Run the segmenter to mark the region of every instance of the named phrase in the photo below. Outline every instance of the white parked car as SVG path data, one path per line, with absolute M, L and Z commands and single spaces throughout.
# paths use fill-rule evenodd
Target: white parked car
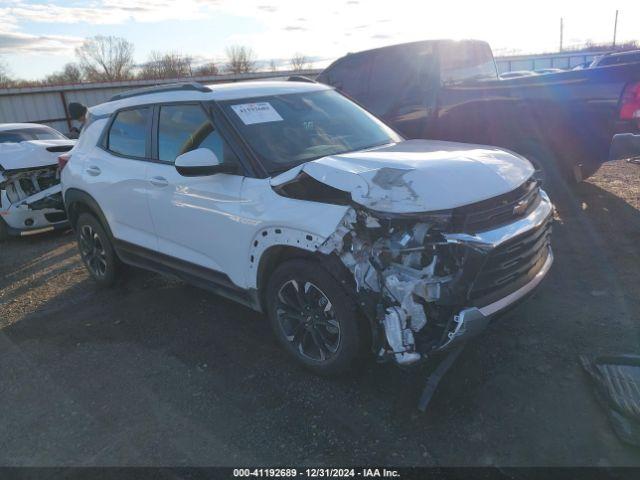
M 57 157 L 73 148 L 75 141 L 69 139 L 54 129 L 40 124 L 14 123 L 12 124 L 0 124 L 0 241 L 5 239 L 10 235 L 30 235 L 68 226 L 62 198 Z
M 279 342 L 302 364 L 321 374 L 341 373 L 352 366 L 366 352 L 407 365 L 433 352 L 446 350 L 479 333 L 493 317 L 530 293 L 548 272 L 553 259 L 550 246 L 552 204 L 533 178 L 533 166 L 523 157 L 493 147 L 423 140 L 405 140 L 373 116 L 328 86 L 312 83 L 263 81 L 217 85 L 181 84 L 131 91 L 90 109 L 88 121 L 61 174 L 65 203 L 86 266 L 97 283 L 108 287 L 118 278 L 122 262 L 171 274 L 267 313 Z

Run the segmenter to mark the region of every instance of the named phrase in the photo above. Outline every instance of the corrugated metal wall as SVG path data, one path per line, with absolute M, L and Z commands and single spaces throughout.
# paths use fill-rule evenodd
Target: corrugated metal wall
M 66 109 L 69 103 L 77 102 L 89 107 L 105 102 L 114 95 L 123 91 L 148 86 L 179 81 L 197 81 L 201 83 L 216 83 L 234 81 L 244 81 L 254 79 L 285 78 L 291 75 L 304 75 L 314 78 L 321 70 L 309 70 L 302 72 L 262 72 L 250 74 L 209 76 L 186 79 L 159 80 L 136 80 L 124 82 L 102 83 L 56 86 L 20 88 L 0 89 L 0 123 L 21 123 L 25 122 L 46 124 L 64 133 L 68 132 L 71 125 Z

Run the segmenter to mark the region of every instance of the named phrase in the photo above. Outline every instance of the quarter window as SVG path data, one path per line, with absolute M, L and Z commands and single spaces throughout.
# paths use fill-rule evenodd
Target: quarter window
M 208 148 L 215 154 L 220 162 L 227 163 L 237 163 L 237 159 L 216 129 L 200 105 L 167 105 L 160 108 L 158 128 L 158 156 L 160 161 L 174 162 L 177 156 L 198 148 Z
M 122 155 L 133 157 L 142 158 L 146 157 L 146 149 L 148 130 L 148 122 L 151 108 L 145 107 L 143 108 L 125 110 L 118 113 L 111 126 L 108 139 L 108 149 L 113 152 Z

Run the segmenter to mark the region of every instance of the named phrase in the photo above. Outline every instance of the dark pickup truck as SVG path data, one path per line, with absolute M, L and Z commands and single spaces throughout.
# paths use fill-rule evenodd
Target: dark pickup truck
M 408 138 L 435 139 L 494 145 L 510 149 L 527 157 L 543 175 L 559 169 L 566 178 L 578 181 L 594 173 L 604 160 L 640 155 L 640 85 L 640 63 L 602 67 L 500 80 L 491 50 L 487 42 L 471 40 L 460 41 L 436 40 L 396 45 L 346 55 L 333 63 L 318 76 L 318 81 L 333 86 L 362 105 Z

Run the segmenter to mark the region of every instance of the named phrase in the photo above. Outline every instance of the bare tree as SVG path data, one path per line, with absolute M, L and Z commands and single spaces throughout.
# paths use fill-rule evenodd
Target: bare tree
M 208 76 L 217 75 L 219 72 L 217 65 L 213 62 L 208 62 L 208 63 L 201 65 L 194 70 L 194 76 Z
M 304 54 L 300 53 L 296 53 L 291 57 L 290 62 L 292 70 L 297 71 L 301 71 L 309 68 L 309 59 Z
M 148 79 L 158 79 L 179 78 L 190 77 L 193 73 L 192 63 L 193 63 L 192 57 L 183 55 L 178 53 L 168 53 L 152 52 L 149 56 L 148 61 L 141 66 L 141 70 L 138 77 Z
M 133 66 L 133 55 L 134 47 L 132 43 L 122 38 L 113 36 L 96 36 L 91 38 L 86 39 L 81 46 L 76 48 L 76 53 L 83 73 L 86 79 L 90 81 L 112 81 L 123 80 L 131 78 Z
M 271 72 L 276 72 L 277 70 L 277 66 L 275 60 L 271 59 L 269 63 L 269 68 Z
M 45 78 L 44 82 L 50 84 L 76 84 L 82 82 L 82 73 L 78 65 L 74 63 L 68 63 L 63 67 L 62 71 L 49 75 Z
M 235 45 L 227 48 L 226 50 L 227 60 L 226 70 L 231 73 L 239 74 L 242 73 L 249 73 L 255 71 L 256 68 L 255 63 L 255 55 L 252 49 L 248 47 Z
M 13 83 L 11 78 L 10 75 L 9 69 L 5 62 L 0 58 L 0 87 L 8 87 Z

